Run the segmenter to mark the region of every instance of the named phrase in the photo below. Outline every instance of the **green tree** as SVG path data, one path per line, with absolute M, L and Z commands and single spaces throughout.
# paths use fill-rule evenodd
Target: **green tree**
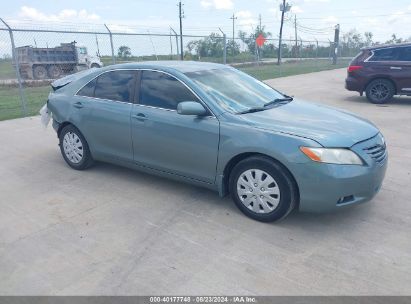
M 373 43 L 373 33 L 371 32 L 366 32 L 364 33 L 365 39 L 365 45 L 367 46 L 371 46 Z
M 227 55 L 229 55 L 234 56 L 239 54 L 240 52 L 240 45 L 234 40 L 231 39 L 227 41 Z
M 131 57 L 131 51 L 130 47 L 123 45 L 119 47 L 118 52 L 118 57 L 124 59 Z
M 265 31 L 265 26 L 260 27 L 258 25 L 257 27 L 254 32 L 255 33 L 250 33 L 250 34 L 243 31 L 239 31 L 238 36 L 241 40 L 242 42 L 246 44 L 249 52 L 255 54 L 256 52 L 256 38 L 261 34 L 267 39 L 271 38 L 272 34 L 269 32 Z M 274 53 L 276 48 L 274 44 L 266 42 L 262 47 L 258 47 L 258 50 L 260 54 L 266 54 Z
M 405 42 L 403 41 L 406 41 L 401 38 L 397 38 L 396 34 L 394 34 L 396 33 L 392 34 L 391 39 L 386 41 L 385 43 L 387 44 L 400 43 Z
M 189 53 L 193 55 L 194 54 L 198 56 L 199 58 L 204 57 L 222 57 L 224 50 L 224 40 L 219 34 L 215 33 L 211 33 L 211 34 L 203 39 L 190 41 L 187 45 L 186 48 Z M 238 54 L 240 51 L 240 46 L 236 43 L 231 40 L 227 42 L 227 54 L 234 51 L 234 54 Z

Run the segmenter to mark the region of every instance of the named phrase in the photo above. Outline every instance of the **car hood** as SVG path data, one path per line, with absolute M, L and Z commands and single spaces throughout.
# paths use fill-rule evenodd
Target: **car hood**
M 296 100 L 264 111 L 236 115 L 249 124 L 257 128 L 270 130 L 307 138 L 314 140 L 325 147 L 350 147 L 356 143 L 375 136 L 379 131 L 372 123 L 353 114 L 344 111 L 329 107 L 301 101 Z

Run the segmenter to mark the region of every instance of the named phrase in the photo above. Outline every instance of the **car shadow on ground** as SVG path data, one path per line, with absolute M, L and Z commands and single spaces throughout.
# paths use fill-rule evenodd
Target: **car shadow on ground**
M 369 204 L 348 207 L 332 213 L 322 213 L 316 214 L 301 212 L 295 210 L 286 218 L 277 222 L 267 223 L 263 223 L 247 218 L 235 205 L 229 195 L 222 198 L 218 196 L 218 193 L 208 189 L 178 181 L 115 165 L 97 162 L 96 165 L 89 169 L 93 174 L 106 175 L 119 181 L 125 181 L 137 184 L 149 191 L 155 191 L 159 189 L 172 192 L 173 196 L 181 196 L 181 200 L 190 205 L 191 212 L 187 212 L 187 216 L 191 215 L 203 217 L 207 220 L 214 221 L 215 213 L 221 212 L 235 221 L 242 220 L 246 226 L 253 225 L 262 225 L 266 228 L 275 229 L 279 227 L 290 229 L 303 229 L 321 234 L 322 229 L 327 226 L 344 226 L 348 223 L 362 222 L 369 212 Z M 224 225 L 229 225 L 229 221 Z
M 96 164 L 90 169 L 96 173 L 106 175 L 116 179 L 119 181 L 125 181 L 135 183 L 143 187 L 152 187 L 154 192 L 161 188 L 164 191 L 170 191 L 177 195 L 181 195 L 183 199 L 190 199 L 197 200 L 203 197 L 209 197 L 214 196 L 218 198 L 217 192 L 194 185 L 169 178 L 152 174 L 137 170 L 108 163 L 96 162 Z
M 391 99 L 388 103 L 384 104 L 375 104 L 375 106 L 382 107 L 388 107 L 391 105 L 398 105 L 411 106 L 411 97 L 409 96 L 396 96 Z M 354 95 L 352 96 L 347 96 L 343 98 L 343 100 L 348 101 L 365 104 L 368 103 L 373 106 L 373 104 L 369 102 L 365 96 Z

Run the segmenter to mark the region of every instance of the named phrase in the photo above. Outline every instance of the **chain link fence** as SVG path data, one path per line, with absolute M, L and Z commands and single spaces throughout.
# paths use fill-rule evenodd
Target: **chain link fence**
M 0 120 L 36 115 L 47 99 L 51 82 L 55 79 L 89 68 L 100 67 L 118 63 L 154 60 L 180 60 L 181 49 L 180 44 L 180 37 L 171 27 L 168 34 L 148 31 L 142 32 L 126 26 L 104 25 L 95 24 L 72 29 L 69 25 L 60 24 L 12 24 L 0 21 Z M 276 65 L 278 53 L 278 39 L 267 39 L 263 46 L 258 47 L 254 38 L 237 37 L 229 39 L 221 30 L 209 35 L 183 35 L 183 48 L 184 60 L 205 61 L 232 65 L 260 79 L 265 79 L 294 74 L 310 72 L 333 68 L 331 58 L 334 47 L 330 41 L 283 40 L 281 45 L 282 65 Z M 356 50 L 344 50 L 351 55 Z M 346 65 L 347 61 L 343 61 L 342 65 Z

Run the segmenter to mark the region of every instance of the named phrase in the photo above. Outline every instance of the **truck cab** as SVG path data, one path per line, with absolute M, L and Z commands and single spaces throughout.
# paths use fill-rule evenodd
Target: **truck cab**
M 77 55 L 78 61 L 78 65 L 81 66 L 85 66 L 88 68 L 99 68 L 103 66 L 103 64 L 100 59 L 100 58 L 96 56 L 92 56 L 88 55 L 87 48 L 84 46 L 76 46 Z

